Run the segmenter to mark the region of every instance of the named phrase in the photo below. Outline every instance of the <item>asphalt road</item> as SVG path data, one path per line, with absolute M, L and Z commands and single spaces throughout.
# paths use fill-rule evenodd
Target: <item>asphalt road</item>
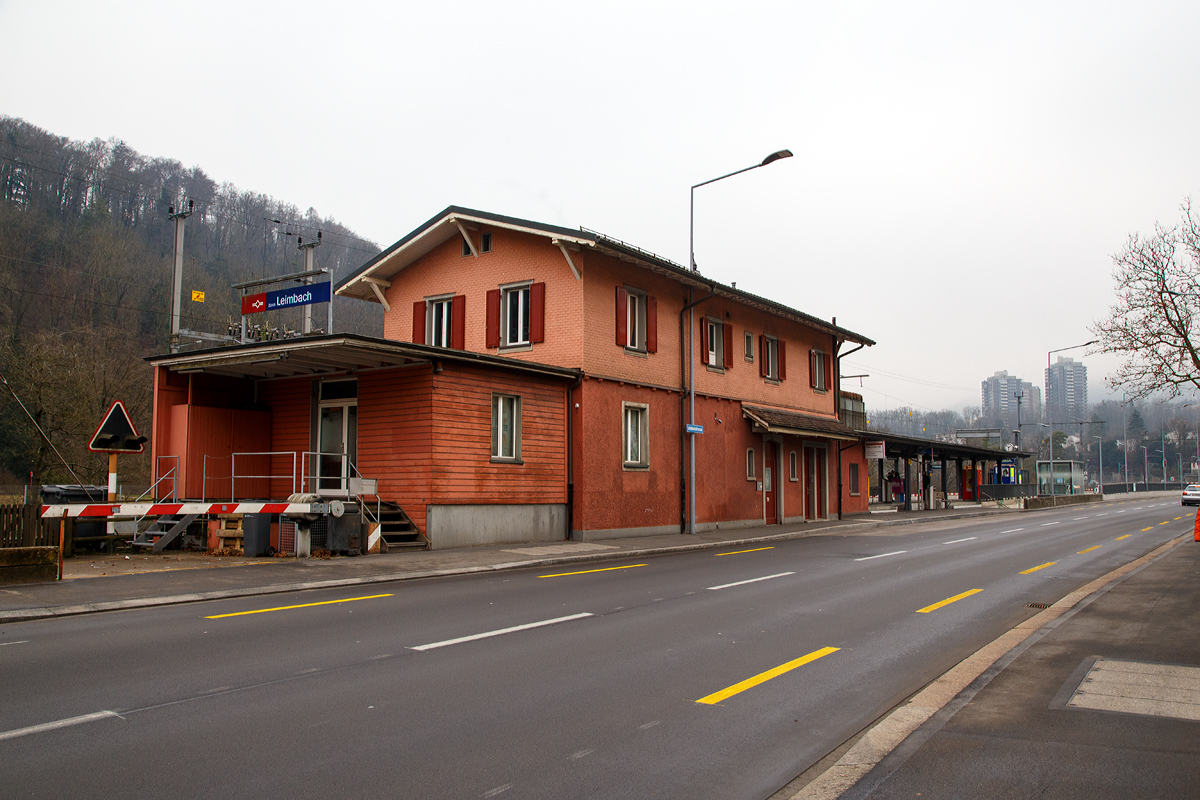
M 886 529 L 878 535 L 827 535 L 732 551 L 708 551 L 552 569 L 518 571 L 193 604 L 8 625 L 0 629 L 0 797 L 281 797 L 764 798 L 968 654 L 1035 613 L 1026 603 L 1048 603 L 1191 528 L 1194 514 L 1167 497 L 1056 510 Z

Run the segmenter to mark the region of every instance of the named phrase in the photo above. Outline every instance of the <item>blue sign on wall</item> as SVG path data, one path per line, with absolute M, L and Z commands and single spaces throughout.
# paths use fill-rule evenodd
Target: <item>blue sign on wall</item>
M 687 433 L 703 434 L 704 430 L 703 425 L 693 424 L 685 424 L 685 429 Z
M 266 294 L 266 310 L 275 310 L 317 303 L 329 302 L 331 295 L 331 282 L 305 285 L 282 290 L 273 291 Z

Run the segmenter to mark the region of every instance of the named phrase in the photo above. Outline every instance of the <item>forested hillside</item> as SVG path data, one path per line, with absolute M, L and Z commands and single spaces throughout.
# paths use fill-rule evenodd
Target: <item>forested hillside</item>
M 175 224 L 168 219 L 169 207 L 195 209 L 186 224 L 182 317 L 183 329 L 224 334 L 240 320 L 239 295 L 230 284 L 301 271 L 304 263 L 296 241 L 323 235 L 315 254 L 317 268 L 332 268 L 335 282 L 379 252 L 379 248 L 333 220 L 268 196 L 214 181 L 199 167 L 185 167 L 177 160 L 139 155 L 120 140 L 78 142 L 54 135 L 19 119 L 0 115 L 0 372 L 83 482 L 105 483 L 106 457 L 88 453 L 85 444 L 112 401 L 122 399 L 141 432 L 149 431 L 152 384 L 145 356 L 168 351 Z M 75 482 L 6 388 L 0 383 L 0 484 L 38 483 Z M 382 335 L 382 310 L 372 304 L 337 299 L 334 306 L 334 331 Z M 121 456 L 122 484 L 147 486 L 151 460 L 146 456 Z M 258 321 L 271 327 L 298 329 L 300 310 L 294 309 Z M 204 291 L 204 303 L 191 301 L 191 290 Z M 317 325 L 324 323 L 324 307 L 317 307 Z

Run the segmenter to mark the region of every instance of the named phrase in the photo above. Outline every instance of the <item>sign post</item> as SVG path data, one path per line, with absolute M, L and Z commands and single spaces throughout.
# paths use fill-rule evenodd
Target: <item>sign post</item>
M 107 501 L 112 502 L 117 499 L 117 456 L 121 453 L 143 453 L 146 437 L 139 436 L 122 402 L 118 400 L 114 402 L 88 444 L 88 451 L 108 453 L 108 488 Z M 106 532 L 109 536 L 115 535 L 115 523 L 109 520 Z M 114 540 L 110 540 L 110 549 Z

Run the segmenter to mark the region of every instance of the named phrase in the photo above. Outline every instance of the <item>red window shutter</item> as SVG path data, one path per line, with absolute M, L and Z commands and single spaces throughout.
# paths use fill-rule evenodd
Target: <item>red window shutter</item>
M 777 340 L 778 378 L 781 381 L 786 379 L 786 343 L 782 338 Z
M 815 388 L 817 384 L 816 379 L 816 368 L 815 364 L 816 360 L 816 354 L 814 350 L 810 350 L 809 357 L 810 387 Z
M 657 352 L 657 303 L 655 297 L 647 297 L 647 304 L 646 343 L 648 353 L 653 353 Z
M 485 346 L 490 349 L 499 347 L 500 337 L 500 293 L 499 289 L 488 290 L 486 297 L 486 337 Z
M 707 364 L 708 346 L 708 321 L 703 315 L 700 319 L 700 352 L 699 356 L 701 364 Z
M 766 342 L 765 335 L 760 334 L 758 338 L 759 340 L 759 358 L 760 376 L 767 377 L 768 373 L 768 368 L 766 356 Z
M 530 342 L 535 343 L 544 342 L 545 283 L 533 283 L 530 288 Z
M 723 325 L 723 340 L 724 362 L 724 368 L 731 368 L 733 365 L 733 328 L 728 322 Z
M 627 292 L 620 286 L 616 286 L 616 344 L 623 347 L 628 344 L 627 316 L 628 302 Z
M 451 348 L 460 350 L 465 349 L 465 295 L 457 295 L 452 298 L 451 311 Z
M 426 314 L 426 302 L 423 300 L 414 302 L 413 306 L 412 331 L 412 339 L 413 343 L 422 344 L 426 344 L 426 334 L 425 330 Z

